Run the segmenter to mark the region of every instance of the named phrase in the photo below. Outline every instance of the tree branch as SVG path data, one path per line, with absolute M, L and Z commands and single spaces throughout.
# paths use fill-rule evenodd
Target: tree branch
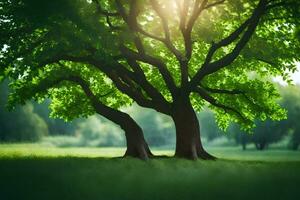
M 217 43 L 212 43 L 211 47 L 209 50 L 204 63 L 193 78 L 190 84 L 192 88 L 197 86 L 197 85 L 204 77 L 217 71 L 231 64 L 239 55 L 242 50 L 246 45 L 255 31 L 256 28 L 260 20 L 261 16 L 265 13 L 267 4 L 267 0 L 260 0 L 259 4 L 254 10 L 250 18 L 249 18 L 237 29 L 231 34 L 227 37 Z M 230 44 L 237 39 L 244 30 L 245 31 L 241 38 L 237 43 L 234 48 L 232 52 L 226 55 L 222 58 L 212 63 L 210 63 L 215 52 L 221 47 L 226 46 Z
M 133 51 L 123 46 L 122 49 L 123 53 L 127 58 L 132 59 L 146 63 L 158 68 L 158 69 L 164 80 L 173 97 L 174 97 L 177 91 L 177 89 L 173 78 L 167 68 L 165 64 L 160 60 L 154 57 L 147 55 L 140 54 Z
M 95 110 L 95 112 L 102 116 L 103 116 L 108 119 L 120 126 L 122 126 L 123 123 L 124 125 L 124 120 L 123 116 L 126 115 L 127 117 L 127 114 L 120 111 L 116 109 L 110 108 L 112 107 L 107 106 L 100 101 L 98 95 L 96 96 L 90 88 L 90 84 L 79 76 L 75 75 L 68 75 L 66 76 L 62 76 L 54 80 L 50 81 L 46 79 L 42 80 L 43 83 L 39 84 L 39 86 L 44 86 L 38 90 L 34 91 L 37 93 L 42 90 L 46 90 L 59 84 L 62 82 L 67 81 L 74 83 L 80 86 L 87 97 L 90 101 L 92 105 Z M 103 97 L 109 95 L 109 93 L 101 95 L 101 97 Z
M 212 93 L 228 94 L 235 95 L 239 94 L 243 94 L 246 92 L 241 90 L 236 89 L 230 90 L 223 89 L 219 89 L 211 88 L 200 85 L 200 87 L 209 92 Z
M 135 60 L 127 58 L 127 62 L 139 76 L 140 84 L 145 86 L 142 88 L 145 88 L 144 89 L 153 101 L 157 101 L 159 105 L 167 106 L 168 107 L 170 106 L 166 99 L 163 96 L 151 83 L 149 83 L 142 69 L 138 63 Z
M 219 0 L 213 3 L 207 4 L 204 9 L 208 9 L 212 7 L 214 7 L 218 5 L 222 4 L 226 1 L 224 0 Z
M 92 2 L 96 5 L 98 13 L 103 14 L 101 15 L 113 17 L 120 16 L 120 13 L 116 12 L 109 12 L 103 9 L 99 2 L 99 0 L 92 0 Z
M 254 99 L 249 98 L 246 93 L 248 92 L 236 89 L 231 90 L 219 89 L 214 89 L 206 87 L 201 86 L 201 88 L 202 88 L 207 91 L 211 93 L 225 94 L 232 95 L 241 95 L 249 102 L 254 106 L 256 107 L 259 112 L 260 110 L 260 112 L 264 110 L 266 112 L 268 112 L 268 109 L 266 109 L 263 107 L 257 104 L 252 100 Z
M 180 51 L 176 49 L 176 47 L 172 44 L 169 27 L 167 18 L 165 16 L 161 7 L 157 1 L 155 0 L 150 0 L 151 4 L 153 8 L 160 18 L 162 22 L 163 27 L 165 35 L 165 37 L 162 42 L 165 43 L 165 44 L 168 48 L 176 57 L 179 61 L 182 60 L 183 56 L 182 56 Z
M 206 91 L 199 87 L 198 87 L 193 90 L 193 91 L 199 94 L 201 97 L 212 105 L 219 108 L 223 109 L 226 113 L 227 112 L 229 111 L 234 113 L 245 122 L 250 121 L 245 117 L 237 110 L 229 106 L 227 106 L 217 102 L 216 99 L 215 99 L 206 92 Z
M 62 60 L 74 62 L 86 63 L 91 65 L 97 68 L 110 78 L 118 89 L 130 97 L 140 105 L 146 107 L 154 109 L 164 113 L 169 113 L 169 108 L 168 104 L 162 104 L 167 102 L 160 102 L 158 105 L 157 101 L 150 100 L 146 98 L 140 89 L 137 89 L 136 85 L 141 86 L 143 90 L 147 91 L 149 86 L 144 82 L 140 81 L 136 73 L 130 71 L 117 62 L 113 64 L 108 64 L 103 60 L 97 61 L 92 58 L 92 56 L 77 57 L 66 55 L 61 54 L 52 59 L 39 65 L 42 66 L 49 64 L 56 63 Z M 162 105 L 167 105 L 163 107 Z
M 106 20 L 106 22 L 112 31 L 115 31 L 122 30 L 122 27 L 116 26 L 113 25 L 110 19 L 110 17 L 120 17 L 120 13 L 116 12 L 109 12 L 103 9 L 100 3 L 99 4 L 99 0 L 92 0 L 92 1 L 96 6 L 97 12 L 101 15 L 105 16 Z

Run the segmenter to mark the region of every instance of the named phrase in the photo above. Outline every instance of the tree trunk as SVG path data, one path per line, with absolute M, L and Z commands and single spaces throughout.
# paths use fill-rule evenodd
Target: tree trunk
M 128 115 L 126 120 L 124 119 L 126 123 L 122 124 L 121 127 L 125 132 L 126 141 L 127 145 L 127 149 L 125 153 L 124 157 L 134 157 L 146 160 L 153 156 L 144 138 L 142 129 L 140 127 L 132 118 Z
M 247 136 L 244 134 L 242 134 L 241 137 L 241 141 L 243 150 L 245 151 L 247 147 Z
M 99 103 L 94 103 L 94 107 L 98 114 L 99 114 L 105 117 L 121 127 L 124 130 L 126 139 L 127 147 L 124 157 L 132 157 L 139 158 L 143 160 L 146 160 L 153 156 L 153 155 L 150 150 L 149 147 L 144 138 L 142 129 L 141 128 L 128 114 L 111 108 Z
M 298 150 L 299 146 L 299 143 L 297 142 L 293 142 L 292 149 L 292 150 L 296 150 L 294 151 Z
M 215 157 L 206 152 L 203 147 L 201 142 L 200 135 L 200 129 L 198 120 L 195 112 L 191 104 L 189 98 L 182 100 L 177 100 L 174 102 L 175 104 L 172 114 L 172 118 L 174 122 L 176 129 L 176 145 L 175 156 L 177 157 L 195 160 L 201 158 L 206 160 L 210 160 L 215 159 Z
M 127 144 L 127 148 L 126 152 L 124 156 L 129 156 L 139 158 L 145 160 L 152 156 L 152 154 L 144 138 L 142 129 L 140 127 L 127 113 L 122 112 L 118 110 L 105 105 L 94 95 L 89 86 L 85 81 L 80 78 L 76 77 L 70 77 L 67 79 L 79 84 L 82 88 L 85 93 L 90 100 L 96 112 L 111 121 L 120 126 L 124 130 Z
M 265 149 L 266 145 L 266 143 L 265 142 L 261 142 L 259 143 L 255 143 L 256 149 L 261 151 Z
M 246 143 L 244 142 L 243 141 L 242 146 L 242 147 L 245 152 L 246 148 Z

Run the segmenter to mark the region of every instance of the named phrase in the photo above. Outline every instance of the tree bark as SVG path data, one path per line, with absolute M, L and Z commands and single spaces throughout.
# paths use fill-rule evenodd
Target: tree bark
M 153 155 L 150 150 L 149 147 L 144 138 L 142 129 L 141 128 L 130 116 L 126 114 L 124 120 L 125 123 L 123 123 L 119 126 L 124 130 L 126 139 L 127 147 L 124 157 L 134 157 L 146 160 L 152 157 L 153 157 Z
M 189 97 L 184 99 L 178 99 L 174 102 L 174 106 L 172 114 L 172 118 L 174 122 L 176 129 L 176 145 L 175 156 L 177 157 L 195 160 L 199 158 L 207 160 L 212 160 L 217 159 L 205 151 L 202 145 L 200 135 L 200 129 L 199 122 L 197 118 L 196 114 L 190 102 Z
M 143 160 L 147 160 L 153 156 L 146 141 L 145 141 L 141 127 L 126 113 L 122 112 L 106 106 L 104 104 L 96 103 L 95 102 L 94 107 L 96 109 L 97 113 L 105 117 L 121 127 L 122 130 L 124 130 L 126 139 L 127 147 L 124 157 L 133 157 L 138 158 Z

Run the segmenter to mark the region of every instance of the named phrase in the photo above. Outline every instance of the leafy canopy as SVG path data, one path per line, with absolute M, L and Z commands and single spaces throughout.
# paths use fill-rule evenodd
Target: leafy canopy
M 10 104 L 23 103 L 28 99 L 33 97 L 39 100 L 49 96 L 52 100 L 52 115 L 70 120 L 76 117 L 92 115 L 94 111 L 89 99 L 80 86 L 72 77 L 76 76 L 89 85 L 91 90 L 102 103 L 116 108 L 131 103 L 131 99 L 144 106 L 166 114 L 171 114 L 177 100 L 189 96 L 195 110 L 201 111 L 207 103 L 216 114 L 216 119 L 220 127 L 225 129 L 231 121 L 239 122 L 245 129 L 251 128 L 255 119 L 265 120 L 269 118 L 276 120 L 285 118 L 285 112 L 276 101 L 279 95 L 270 78 L 279 75 L 289 82 L 288 72 L 294 72 L 296 68 L 295 64 L 299 59 L 300 46 L 299 13 L 300 4 L 298 0 L 166 0 L 110 0 L 55 0 L 49 1 L 27 0 L 0 0 L 1 51 L 0 58 L 0 76 L 11 78 L 14 91 L 11 96 Z

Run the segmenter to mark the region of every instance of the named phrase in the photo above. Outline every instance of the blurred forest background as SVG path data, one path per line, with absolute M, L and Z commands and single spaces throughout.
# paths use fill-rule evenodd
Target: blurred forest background
M 48 108 L 50 100 L 40 104 L 33 102 L 29 102 L 23 107 L 18 107 L 12 112 L 8 112 L 5 107 L 8 97 L 8 82 L 4 81 L 0 86 L 0 143 L 15 142 L 37 142 L 47 146 L 66 147 L 82 147 L 86 146 L 99 147 L 113 146 L 114 147 L 125 146 L 125 139 L 122 130 L 107 120 L 102 117 L 95 115 L 86 119 L 77 119 L 71 122 L 65 122 L 60 119 L 55 119 L 49 118 L 50 112 Z M 241 131 L 238 125 L 232 123 L 226 132 L 221 131 L 216 124 L 213 113 L 206 109 L 198 115 L 200 121 L 202 137 L 205 146 L 235 146 L 239 145 L 244 149 L 250 148 L 259 150 L 263 150 L 269 148 L 287 148 L 293 150 L 299 149 L 300 139 L 300 85 L 290 86 L 283 86 L 278 84 L 282 97 L 280 100 L 281 105 L 288 111 L 288 119 L 280 121 L 273 121 L 257 122 L 256 127 L 251 134 Z M 160 148 L 174 148 L 175 144 L 175 131 L 172 120 L 168 117 L 157 113 L 157 112 L 142 108 L 134 104 L 133 106 L 123 109 L 128 113 L 140 124 L 144 131 L 145 136 L 150 146 Z

